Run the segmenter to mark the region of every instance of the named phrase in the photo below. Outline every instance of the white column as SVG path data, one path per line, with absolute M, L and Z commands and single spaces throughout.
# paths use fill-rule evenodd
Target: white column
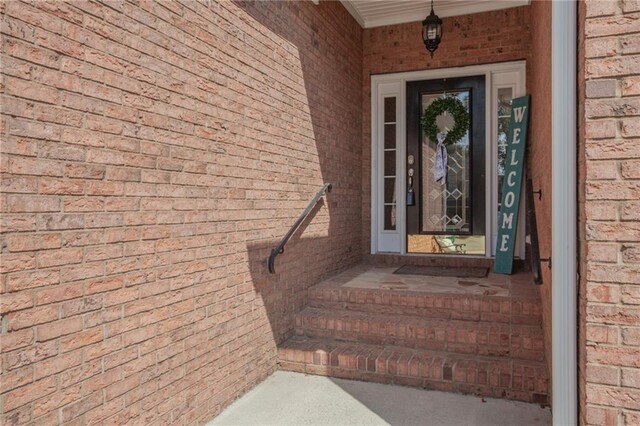
M 576 88 L 577 72 L 577 3 L 573 1 L 554 0 L 552 6 L 552 225 L 552 406 L 554 425 L 578 425 L 577 372 L 577 182 L 576 174 L 577 164 L 577 92 Z

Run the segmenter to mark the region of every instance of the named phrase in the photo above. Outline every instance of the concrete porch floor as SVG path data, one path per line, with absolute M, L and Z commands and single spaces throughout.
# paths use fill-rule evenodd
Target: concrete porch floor
M 424 390 L 398 386 L 363 382 L 277 371 L 262 383 L 235 402 L 208 424 L 212 426 L 217 425 L 376 425 L 444 425 L 448 426 L 467 425 L 507 426 L 516 425 L 534 426 L 551 424 L 551 409 L 527 403 Z

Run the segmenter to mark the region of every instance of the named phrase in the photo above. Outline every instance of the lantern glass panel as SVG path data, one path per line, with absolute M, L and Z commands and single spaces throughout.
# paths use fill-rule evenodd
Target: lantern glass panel
M 427 38 L 430 40 L 434 40 L 437 38 L 438 34 L 438 30 L 437 25 L 430 24 L 428 25 Z

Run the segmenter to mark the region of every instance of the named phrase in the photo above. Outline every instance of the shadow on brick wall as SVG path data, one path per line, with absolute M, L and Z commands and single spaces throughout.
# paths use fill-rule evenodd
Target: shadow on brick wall
M 274 179 L 273 207 L 273 223 L 268 230 L 256 229 L 256 239 L 246 243 L 250 279 L 256 294 L 255 309 L 265 309 L 276 345 L 293 332 L 295 314 L 306 305 L 308 287 L 361 261 L 362 157 L 362 29 L 338 2 L 322 2 L 317 6 L 310 2 L 283 2 L 237 1 L 232 4 L 246 13 L 246 21 L 256 30 L 242 35 L 244 41 L 261 53 L 252 60 L 269 62 L 284 55 L 283 65 L 292 73 L 284 76 L 259 63 L 256 68 L 272 92 L 284 91 L 276 96 L 278 100 L 285 98 L 293 102 L 284 112 L 274 106 L 266 120 L 280 128 L 298 124 L 302 127 L 286 135 L 291 141 L 282 145 L 274 141 L 278 154 L 289 158 L 286 175 Z M 267 267 L 269 254 L 323 184 L 331 182 L 334 189 L 316 207 L 294 235 L 276 262 L 276 274 L 270 274 Z M 300 109 L 304 110 L 308 107 L 308 117 L 300 122 Z M 293 143 L 291 154 L 286 147 Z M 291 107 L 298 112 L 290 116 Z M 246 52 L 248 59 L 254 52 Z
M 286 245 L 285 252 L 277 256 L 275 265 L 276 273 L 272 275 L 268 269 L 268 259 L 272 250 L 279 244 L 279 239 L 251 243 L 247 244 L 247 250 L 249 270 L 254 289 L 257 295 L 256 307 L 264 309 L 269 321 L 276 345 L 287 338 L 293 331 L 295 313 L 302 309 L 306 305 L 308 287 L 315 283 L 310 281 L 310 277 L 323 272 L 312 270 L 319 267 L 313 263 L 323 252 L 328 249 L 329 238 L 305 238 L 304 234 L 322 206 L 325 202 L 321 200 Z

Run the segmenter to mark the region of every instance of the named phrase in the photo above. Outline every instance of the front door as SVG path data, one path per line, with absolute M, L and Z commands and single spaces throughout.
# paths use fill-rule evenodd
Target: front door
M 485 255 L 486 180 L 485 151 L 485 75 L 468 77 L 408 82 L 406 93 L 407 132 L 406 171 L 408 184 L 412 185 L 414 202 L 406 206 L 407 253 L 428 253 Z M 437 158 L 437 141 L 430 140 L 422 130 L 420 121 L 423 114 L 433 101 L 442 97 L 456 97 L 464 106 L 469 116 L 469 124 L 466 134 L 453 144 L 446 146 L 446 154 Z M 454 123 L 453 117 L 445 112 L 436 119 L 437 128 L 444 133 L 453 128 Z M 446 178 L 442 178 L 442 161 L 446 157 Z

